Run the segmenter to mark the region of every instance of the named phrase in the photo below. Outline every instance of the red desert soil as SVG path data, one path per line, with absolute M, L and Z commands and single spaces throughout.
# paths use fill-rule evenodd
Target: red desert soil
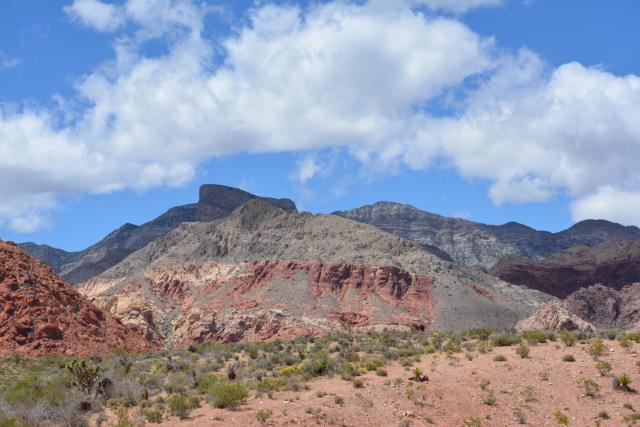
M 88 301 L 56 275 L 52 269 L 21 250 L 14 244 L 0 241 L 0 355 L 17 352 L 31 356 L 38 356 L 50 353 L 61 353 L 86 356 L 96 353 L 104 353 L 118 348 L 133 351 L 148 351 L 158 348 L 145 340 L 143 336 L 123 324 Z
M 289 425 L 316 426 L 320 425 L 347 426 L 398 426 L 403 419 L 411 426 L 520 426 L 514 413 L 520 410 L 529 426 L 559 426 L 554 414 L 558 411 L 568 416 L 568 426 L 595 426 L 600 413 L 606 411 L 610 419 L 600 419 L 602 427 L 630 425 L 622 419 L 634 413 L 623 405 L 631 404 L 635 410 L 640 410 L 640 398 L 638 394 L 615 391 L 612 386 L 613 376 L 625 373 L 630 375 L 633 387 L 640 388 L 639 360 L 638 353 L 625 351 L 615 341 L 605 341 L 606 351 L 600 360 L 611 362 L 613 369 L 609 375 L 601 377 L 595 367 L 597 362 L 588 354 L 586 344 L 567 347 L 560 343 L 551 343 L 530 347 L 529 358 L 523 359 L 516 354 L 516 347 L 498 347 L 488 354 L 477 354 L 471 362 L 461 353 L 456 355 L 460 360 L 450 360 L 445 353 L 423 356 L 421 362 L 416 364 L 431 380 L 421 383 L 410 382 L 411 372 L 396 363 L 387 366 L 388 377 L 380 377 L 372 372 L 362 377 L 365 387 L 357 389 L 349 382 L 336 377 L 310 381 L 308 390 L 275 393 L 272 400 L 266 396 L 249 398 L 246 404 L 235 410 L 216 409 L 203 402 L 202 408 L 193 411 L 189 419 L 183 420 L 171 416 L 160 425 L 185 427 L 208 426 L 280 426 Z M 600 390 L 595 397 L 588 397 L 577 383 L 583 379 L 591 379 L 599 384 Z M 272 411 L 272 416 L 264 423 L 257 420 L 256 413 L 262 409 Z M 562 357 L 568 354 L 575 356 L 575 362 L 563 362 Z M 493 360 L 498 353 L 507 357 L 505 363 Z M 484 402 L 491 395 L 495 396 L 495 405 L 491 406 Z M 335 404 L 335 396 L 342 396 L 345 405 Z M 480 386 L 483 382 L 487 384 L 484 391 Z M 482 424 L 472 423 L 473 417 Z M 396 383 L 395 379 L 402 379 L 401 385 Z M 112 421 L 114 413 L 108 412 Z

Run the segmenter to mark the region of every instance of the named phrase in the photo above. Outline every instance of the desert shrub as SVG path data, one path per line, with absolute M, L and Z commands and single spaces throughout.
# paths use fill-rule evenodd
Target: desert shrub
M 574 333 L 568 331 L 564 331 L 560 334 L 560 338 L 563 343 L 568 347 L 574 346 L 578 340 L 577 337 Z
M 520 408 L 514 408 L 513 413 L 514 416 L 519 424 L 525 424 L 527 423 L 527 419 L 526 415 L 522 409 Z
M 510 346 L 521 343 L 521 338 L 517 334 L 499 333 L 500 334 L 495 334 L 490 337 L 491 344 L 495 347 L 503 347 Z
M 520 356 L 522 358 L 528 358 L 529 354 L 529 348 L 526 344 L 522 343 L 516 348 L 516 354 Z
M 563 362 L 575 362 L 575 357 L 571 354 L 567 354 L 563 356 L 562 359 Z
M 640 332 L 629 332 L 626 334 L 628 339 L 636 343 L 640 343 Z
M 497 399 L 493 393 L 491 393 L 483 399 L 483 403 L 486 405 L 491 406 L 495 406 L 497 403 Z
M 261 422 L 263 423 L 267 421 L 273 414 L 274 413 L 270 410 L 266 409 L 262 409 L 256 412 L 256 419 Z
M 343 406 L 345 402 L 343 397 L 337 395 L 337 396 L 334 397 L 334 403 L 339 406 Z
M 362 388 L 364 387 L 364 383 L 361 379 L 357 378 L 353 380 L 352 383 L 355 388 Z
M 189 415 L 192 410 L 200 407 L 200 402 L 198 398 L 193 396 L 187 396 L 179 394 L 174 394 L 169 397 L 168 402 L 168 407 L 170 414 L 178 417 L 181 419 L 186 419 Z
M 554 417 L 557 423 L 561 425 L 568 425 L 569 423 L 569 421 L 568 416 L 560 411 L 556 411 L 554 414 Z
M 629 375 L 625 373 L 624 373 L 619 376 L 614 378 L 613 381 L 613 388 L 616 390 L 620 390 L 626 392 L 630 392 L 634 390 L 630 387 L 631 381 L 631 379 Z
M 379 368 L 385 366 L 385 361 L 381 358 L 377 356 L 371 355 L 367 355 L 362 359 L 361 364 L 368 371 L 374 371 Z
M 526 340 L 529 345 L 534 345 L 538 344 L 545 343 L 550 339 L 549 334 L 543 331 L 535 330 L 530 330 L 528 331 L 523 331 L 521 335 L 524 340 Z
M 329 371 L 333 364 L 331 360 L 326 352 L 321 351 L 316 353 L 310 358 L 304 361 L 302 368 L 302 371 L 306 374 L 311 377 L 315 377 L 320 376 L 325 374 Z
M 614 340 L 616 337 L 618 333 L 617 332 L 615 329 L 604 329 L 600 331 L 600 336 L 609 340 Z
M 112 427 L 135 427 L 135 422 L 131 419 L 129 415 L 128 408 L 124 407 L 119 407 L 116 412 L 116 423 Z
M 249 395 L 246 387 L 243 383 L 236 381 L 221 381 L 211 385 L 208 391 L 209 400 L 212 405 L 217 408 L 231 408 L 236 407 L 243 403 Z
M 383 377 L 384 377 L 388 376 L 388 372 L 383 368 L 378 368 L 376 371 L 376 375 Z
M 428 354 L 432 354 L 436 352 L 437 350 L 435 346 L 432 344 L 430 344 L 425 347 L 425 352 Z
M 603 341 L 599 339 L 598 339 L 591 342 L 588 349 L 588 353 L 596 359 L 600 357 L 604 352 L 605 348 Z
M 485 379 L 480 382 L 480 387 L 483 391 L 487 390 L 488 386 L 491 384 L 490 380 L 486 379 Z
M 600 375 L 604 376 L 605 375 L 612 370 L 612 364 L 606 361 L 601 361 L 596 364 L 596 369 L 599 371 Z
M 629 340 L 627 335 L 623 333 L 619 334 L 617 338 L 618 342 L 622 348 L 628 350 L 630 349 L 632 345 L 632 341 Z
M 508 359 L 503 355 L 499 354 L 495 356 L 494 355 L 493 361 L 500 362 L 504 362 Z
M 472 339 L 476 339 L 485 341 L 488 340 L 491 335 L 497 332 L 495 329 L 485 326 L 482 327 L 478 327 L 470 329 L 464 335 Z
M 218 376 L 211 374 L 204 374 L 197 377 L 195 384 L 195 388 L 202 394 L 206 394 L 212 385 L 221 380 Z
M 183 372 L 175 372 L 168 376 L 164 385 L 164 389 L 168 394 L 177 393 L 184 393 L 193 386 L 193 382 L 190 376 Z
M 581 389 L 582 388 L 585 394 L 586 395 L 590 397 L 594 397 L 598 392 L 600 389 L 600 385 L 599 387 L 598 383 L 591 379 L 584 379 L 580 381 L 579 380 L 578 385 Z
M 598 414 L 598 418 L 604 419 L 608 419 L 610 418 L 608 412 L 606 411 L 600 411 Z
M 163 414 L 159 410 L 146 408 L 142 412 L 142 414 L 145 420 L 149 423 L 161 423 L 163 419 Z
M 90 394 L 94 386 L 98 379 L 99 370 L 99 366 L 92 366 L 84 360 L 75 359 L 66 366 L 68 370 L 72 375 L 74 379 L 73 384 L 85 393 Z
M 478 341 L 476 345 L 478 352 L 484 354 L 490 352 L 492 349 L 490 343 L 487 341 Z

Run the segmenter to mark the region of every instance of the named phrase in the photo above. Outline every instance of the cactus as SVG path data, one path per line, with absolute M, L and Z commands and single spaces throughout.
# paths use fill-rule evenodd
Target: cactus
M 94 367 L 88 366 L 85 360 L 80 360 L 76 359 L 67 365 L 67 368 L 74 378 L 74 385 L 78 387 L 82 391 L 88 394 L 90 394 L 98 378 L 99 366 Z

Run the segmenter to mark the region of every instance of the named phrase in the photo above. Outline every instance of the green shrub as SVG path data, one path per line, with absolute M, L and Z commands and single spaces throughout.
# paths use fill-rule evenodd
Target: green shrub
M 212 385 L 221 380 L 218 376 L 211 374 L 205 374 L 200 376 L 196 379 L 195 386 L 198 391 L 202 394 L 206 394 Z
M 353 380 L 352 383 L 355 388 L 363 388 L 364 386 L 364 382 L 360 379 L 357 378 Z
M 494 356 L 493 360 L 497 362 L 504 362 L 508 359 L 503 355 L 499 354 L 495 356 Z
M 494 394 L 492 393 L 490 393 L 483 401 L 484 404 L 490 406 L 494 406 L 497 404 L 497 400 Z
M 600 375 L 604 376 L 605 375 L 612 370 L 612 364 L 606 361 L 601 361 L 596 364 L 596 369 L 599 371 Z
M 183 395 L 175 394 L 169 397 L 168 401 L 168 405 L 169 411 L 172 415 L 177 416 L 182 419 L 186 419 L 189 415 L 192 410 L 198 408 L 200 405 L 199 399 L 195 397 L 188 397 Z
M 177 393 L 183 393 L 192 387 L 192 381 L 190 377 L 184 372 L 176 372 L 169 375 L 164 385 L 164 389 L 168 394 Z
M 135 427 L 135 422 L 129 418 L 128 408 L 124 407 L 119 407 L 116 412 L 116 423 L 112 427 Z
M 626 392 L 630 392 L 634 390 L 630 387 L 631 382 L 631 378 L 628 374 L 624 373 L 619 376 L 614 378 L 613 381 L 613 388 L 617 390 L 620 390 Z
M 528 344 L 533 345 L 539 344 L 546 343 L 549 338 L 549 336 L 546 332 L 537 330 L 531 330 L 529 331 L 523 331 L 521 335 L 523 339 L 527 341 Z
M 571 354 L 567 354 L 562 357 L 562 361 L 567 362 L 575 362 L 575 357 Z
M 556 411 L 554 414 L 554 417 L 557 423 L 561 425 L 568 425 L 569 423 L 568 416 L 560 411 Z
M 425 347 L 425 352 L 428 354 L 432 354 L 436 352 L 437 350 L 435 346 L 431 344 L 430 344 Z
M 244 402 L 248 396 L 248 391 L 244 384 L 237 381 L 220 381 L 211 386 L 208 391 L 210 404 L 217 408 L 233 408 L 238 406 Z
M 564 346 L 570 347 L 575 345 L 577 341 L 577 337 L 574 333 L 566 331 L 563 331 L 560 336 L 561 341 L 566 345 Z
M 270 410 L 266 409 L 262 409 L 256 412 L 256 419 L 261 422 L 263 423 L 267 421 L 273 414 L 274 413 Z
M 500 333 L 499 334 L 495 334 L 490 337 L 491 344 L 495 347 L 502 347 L 511 346 L 517 344 L 521 342 L 520 336 L 514 334 Z
M 529 348 L 526 344 L 522 343 L 517 347 L 516 352 L 516 354 L 520 356 L 522 358 L 528 358 L 529 354 Z
M 590 397 L 594 397 L 598 392 L 600 389 L 600 387 L 598 383 L 591 379 L 584 379 L 580 381 L 579 380 L 578 385 L 581 389 L 582 388 L 585 394 L 586 395 Z
M 376 371 L 376 375 L 383 377 L 384 377 L 388 376 L 388 372 L 383 368 L 378 368 Z
M 142 410 L 142 414 L 146 421 L 150 423 L 158 423 L 158 424 L 162 422 L 163 416 L 162 412 L 159 411 L 154 409 L 147 409 L 149 408 Z
M 588 349 L 588 353 L 596 359 L 600 357 L 604 352 L 605 348 L 604 344 L 602 340 L 598 339 L 591 342 Z
M 334 403 L 339 406 L 343 406 L 345 402 L 343 397 L 337 395 L 337 396 L 334 397 Z

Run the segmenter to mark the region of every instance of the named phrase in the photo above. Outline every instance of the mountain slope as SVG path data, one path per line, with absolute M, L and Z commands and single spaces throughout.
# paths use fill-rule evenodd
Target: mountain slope
M 13 352 L 17 352 L 33 356 L 51 353 L 61 353 L 87 356 L 96 353 L 108 352 L 117 349 L 124 349 L 132 351 L 154 350 L 157 346 L 147 341 L 142 334 L 131 329 L 112 316 L 94 306 L 56 275 L 51 268 L 19 249 L 15 244 L 0 242 L 0 354 L 5 355 Z
M 20 247 L 50 265 L 67 280 L 72 283 L 79 283 L 101 273 L 119 262 L 136 250 L 141 248 L 184 222 L 207 222 L 222 218 L 228 215 L 235 209 L 247 201 L 260 197 L 239 189 L 218 185 L 204 185 L 200 187 L 198 203 L 171 208 L 166 212 L 153 220 L 139 226 L 131 224 L 126 224 L 109 234 L 101 241 L 82 251 L 76 252 L 67 252 L 45 245 L 38 245 L 31 243 L 23 243 Z M 295 203 L 288 199 L 260 198 L 286 210 L 296 211 Z
M 589 220 L 578 223 L 566 230 L 556 233 L 541 231 L 513 222 L 497 226 L 478 223 L 459 218 L 446 217 L 423 211 L 409 205 L 386 202 L 380 202 L 347 211 L 336 212 L 337 215 L 357 221 L 373 225 L 388 232 L 414 241 L 423 245 L 435 246 L 450 255 L 452 259 L 461 264 L 476 267 L 486 271 L 493 267 L 499 260 L 508 255 L 516 255 L 525 259 L 536 260 L 544 259 L 555 253 L 578 244 L 591 246 L 609 240 L 640 240 L 640 229 L 636 227 L 628 227 L 602 220 Z
M 576 246 L 569 249 L 555 254 L 547 260 L 537 261 L 529 261 L 516 257 L 506 257 L 492 268 L 491 274 L 508 282 L 539 290 L 552 295 L 563 298 L 583 287 L 599 284 L 619 290 L 623 287 L 640 281 L 640 241 L 608 241 L 591 247 L 583 246 Z
M 95 300 L 97 304 L 133 323 L 147 323 L 169 343 L 183 343 L 208 338 L 223 340 L 259 339 L 315 333 L 342 328 L 376 328 L 380 327 L 458 329 L 488 324 L 500 328 L 511 328 L 519 320 L 530 315 L 551 297 L 541 293 L 506 283 L 473 269 L 456 266 L 428 252 L 416 243 L 392 235 L 370 226 L 333 215 L 317 215 L 284 211 L 260 200 L 252 200 L 221 221 L 206 223 L 185 223 L 131 255 L 117 265 L 81 286 L 81 291 Z

